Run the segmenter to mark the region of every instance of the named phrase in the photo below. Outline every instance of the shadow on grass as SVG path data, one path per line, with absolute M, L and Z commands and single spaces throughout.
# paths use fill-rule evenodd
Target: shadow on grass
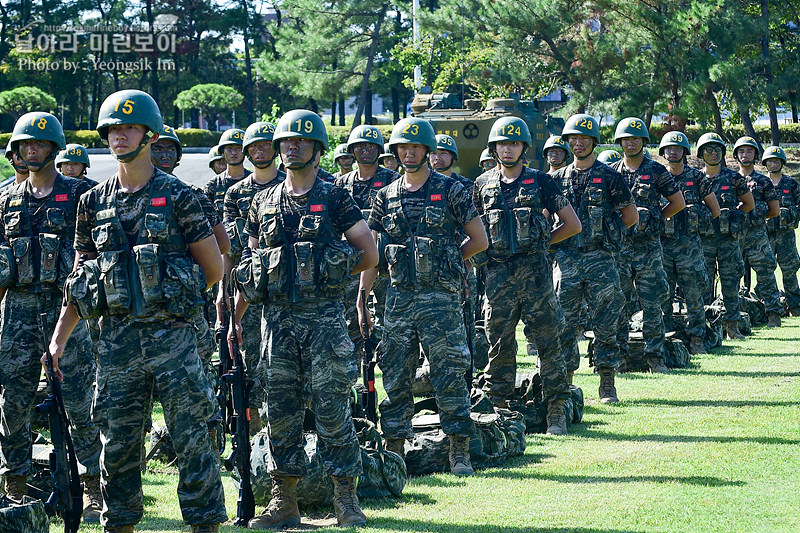
M 527 472 L 500 470 L 493 470 L 485 474 L 485 477 L 491 477 L 507 479 L 528 479 L 559 482 L 564 483 L 586 484 L 607 483 L 635 483 L 639 482 L 654 483 L 680 484 L 713 487 L 734 486 L 745 486 L 745 481 L 731 481 L 715 477 L 703 476 L 604 476 L 592 475 L 588 476 L 566 475 L 560 475 L 532 472 Z
M 478 524 L 471 522 L 467 524 L 461 523 L 439 523 L 422 520 L 390 518 L 378 518 L 380 519 L 369 520 L 367 525 L 371 527 L 400 531 L 420 531 L 449 533 L 467 531 L 475 533 L 637 533 L 636 530 L 626 529 L 618 529 L 571 527 L 549 527 L 539 528 L 528 526 L 500 526 L 496 524 Z
M 134 527 L 137 533 L 149 531 L 155 532 L 174 531 L 185 531 L 189 528 L 183 520 L 177 519 L 172 519 L 160 517 L 149 517 L 146 515 L 142 521 Z
M 405 489 L 400 498 L 365 499 L 361 501 L 364 507 L 371 509 L 394 509 L 408 504 L 429 505 L 434 505 L 438 501 L 427 494 L 415 492 L 413 490 Z
M 800 440 L 775 437 L 753 437 L 719 436 L 679 435 L 661 435 L 657 434 L 641 435 L 622 434 L 602 432 L 594 432 L 590 430 L 580 433 L 584 437 L 615 441 L 623 441 L 628 443 L 636 441 L 645 442 L 658 442 L 665 443 L 686 442 L 707 443 L 705 442 L 720 443 L 753 443 L 779 445 L 791 445 L 795 446 L 800 445 Z
M 637 399 L 627 400 L 628 405 L 646 405 L 659 406 L 682 407 L 709 407 L 713 408 L 722 407 L 738 408 L 743 407 L 788 407 L 797 405 L 797 401 L 774 401 L 752 400 L 719 400 L 701 399 L 687 400 L 643 398 L 644 399 Z
M 704 375 L 726 377 L 760 378 L 761 377 L 800 377 L 800 372 L 787 372 L 757 371 L 749 371 L 745 372 L 741 371 L 698 371 L 694 373 Z

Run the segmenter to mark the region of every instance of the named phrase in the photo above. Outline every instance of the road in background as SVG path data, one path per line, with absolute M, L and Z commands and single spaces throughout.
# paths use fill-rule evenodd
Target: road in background
M 186 182 L 201 187 L 213 177 L 213 172 L 208 166 L 208 157 L 207 153 L 184 153 L 179 165 L 174 172 L 177 177 Z M 89 168 L 87 173 L 88 177 L 96 181 L 100 182 L 104 181 L 113 175 L 117 170 L 117 161 L 109 154 L 90 154 L 91 167 Z

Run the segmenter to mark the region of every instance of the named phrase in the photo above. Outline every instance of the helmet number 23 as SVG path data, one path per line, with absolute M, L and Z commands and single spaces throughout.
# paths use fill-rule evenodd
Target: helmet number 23
M 125 100 L 124 103 L 119 99 L 114 109 L 115 112 L 119 110 L 121 102 L 122 104 L 122 112 L 127 115 L 131 114 L 133 111 L 133 104 L 134 102 L 129 99 Z
M 409 133 L 409 132 L 413 135 L 418 135 L 419 133 L 419 126 L 416 124 L 407 124 L 403 130 L 402 129 L 402 133 Z

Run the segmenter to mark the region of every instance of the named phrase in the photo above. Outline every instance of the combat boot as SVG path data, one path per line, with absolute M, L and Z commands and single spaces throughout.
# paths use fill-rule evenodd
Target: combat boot
M 774 311 L 768 312 L 768 322 L 767 326 L 771 328 L 776 327 L 781 327 L 781 318 L 780 314 Z
M 23 497 L 27 495 L 27 476 L 21 475 L 5 475 L 5 492 L 8 499 L 18 504 L 22 504 Z
M 670 373 L 669 369 L 664 363 L 663 357 L 652 357 L 647 359 L 650 373 Z
M 567 419 L 564 410 L 564 399 L 554 399 L 549 402 L 546 418 L 547 424 L 547 429 L 546 434 L 551 435 L 567 435 Z
M 794 317 L 800 316 L 800 307 L 794 307 L 790 309 L 790 312 L 791 316 L 796 316 Z
M 469 476 L 475 473 L 471 463 L 469 449 L 469 442 L 470 438 L 456 435 L 449 435 L 450 448 L 449 451 L 449 461 L 451 474 Z
M 569 385 L 572 385 L 573 383 L 574 375 L 574 371 L 568 371 L 567 374 L 567 380 Z
M 204 524 L 202 525 L 191 525 L 191 533 L 219 533 L 219 524 Z
M 104 527 L 104 533 L 134 533 L 134 525 L 126 525 L 124 526 Z
M 250 520 L 247 526 L 251 529 L 279 529 L 299 525 L 301 520 L 297 500 L 296 488 L 299 478 L 291 476 L 272 476 L 272 497 L 265 511 L 260 515 Z
M 738 322 L 733 321 L 726 323 L 726 329 L 725 329 L 727 337 L 731 340 L 745 340 L 746 337 L 740 332 L 738 326 Z
M 405 443 L 405 439 L 396 439 L 390 438 L 386 439 L 385 446 L 385 450 L 395 453 L 405 460 L 405 454 L 404 449 Z
M 599 367 L 598 372 L 600 376 L 599 397 L 601 403 L 619 403 L 615 386 L 615 376 L 616 370 L 612 367 Z
M 707 354 L 704 343 L 704 338 L 697 336 L 692 336 L 690 341 L 689 352 L 696 355 L 701 354 Z
M 100 484 L 100 475 L 94 476 L 87 475 L 83 477 L 84 491 L 83 500 L 84 504 L 83 513 L 83 521 L 89 523 L 99 523 L 100 515 L 103 505 Z
M 333 501 L 338 525 L 342 527 L 357 527 L 366 525 L 366 517 L 360 507 L 356 492 L 356 477 L 346 477 L 332 476 L 334 487 L 334 496 Z

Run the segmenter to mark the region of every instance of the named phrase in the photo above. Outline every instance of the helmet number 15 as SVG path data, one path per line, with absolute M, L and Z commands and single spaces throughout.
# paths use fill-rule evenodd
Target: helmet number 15
M 122 104 L 122 112 L 127 115 L 131 114 L 133 111 L 133 104 L 134 102 L 129 99 L 125 100 L 124 103 L 119 99 L 114 109 L 116 113 L 119 109 L 121 102 Z

